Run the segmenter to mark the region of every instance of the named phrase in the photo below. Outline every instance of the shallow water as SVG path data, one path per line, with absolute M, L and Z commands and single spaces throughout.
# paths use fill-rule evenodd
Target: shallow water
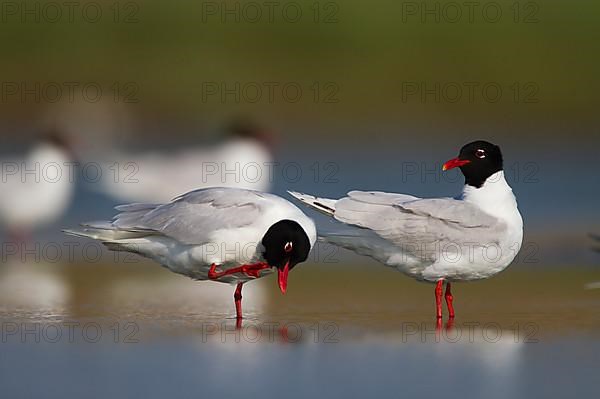
M 244 290 L 244 319 L 242 328 L 236 331 L 231 286 L 209 283 L 198 283 L 146 264 L 124 265 L 107 264 L 35 265 L 12 264 L 0 268 L 0 306 L 1 334 L 0 381 L 5 397 L 59 397 L 79 395 L 89 397 L 173 396 L 194 397 L 208 395 L 302 397 L 321 395 L 357 397 L 375 393 L 383 397 L 438 395 L 449 397 L 563 397 L 573 392 L 588 393 L 596 391 L 595 377 L 600 366 L 600 289 L 585 289 L 600 279 L 599 271 L 580 268 L 540 271 L 522 270 L 517 266 L 488 281 L 453 285 L 457 316 L 452 326 L 445 320 L 439 331 L 434 323 L 433 286 L 415 282 L 385 268 L 304 265 L 291 273 L 288 295 L 280 295 L 273 277 L 247 284 Z

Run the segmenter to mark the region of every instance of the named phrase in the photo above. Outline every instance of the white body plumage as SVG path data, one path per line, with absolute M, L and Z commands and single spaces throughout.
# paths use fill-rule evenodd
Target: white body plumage
M 523 236 L 523 224 L 513 192 L 505 179 L 503 172 L 499 171 L 488 178 L 481 188 L 466 186 L 460 199 L 444 198 L 423 199 L 408 195 L 376 192 L 351 191 L 347 197 L 337 200 L 319 198 L 299 193 L 289 192 L 296 198 L 318 210 L 333 217 L 347 225 L 343 230 L 320 234 L 323 240 L 371 257 L 416 279 L 434 282 L 443 279 L 449 281 L 464 281 L 488 278 L 502 271 L 513 261 L 520 249 Z
M 210 266 L 215 263 L 222 271 L 236 266 L 264 261 L 263 256 L 264 248 L 261 241 L 270 227 L 281 220 L 290 220 L 298 223 L 306 234 L 312 247 L 316 240 L 316 230 L 313 222 L 299 209 L 288 201 L 275 195 L 249 190 L 229 188 L 211 188 L 193 191 L 183 195 L 166 204 L 134 204 L 117 207 L 120 212 L 112 222 L 101 222 L 85 224 L 82 229 L 65 231 L 68 233 L 100 240 L 111 249 L 133 252 L 154 260 L 174 272 L 199 280 L 207 280 Z M 219 282 L 236 283 L 244 282 L 254 278 L 242 273 L 237 273 L 219 278 Z M 271 268 L 261 271 L 261 276 L 272 273 Z

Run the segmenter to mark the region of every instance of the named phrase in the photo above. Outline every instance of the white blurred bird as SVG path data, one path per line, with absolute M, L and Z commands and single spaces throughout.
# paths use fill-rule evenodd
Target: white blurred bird
M 59 219 L 67 209 L 71 202 L 73 196 L 75 183 L 75 164 L 72 151 L 66 140 L 56 133 L 51 133 L 44 136 L 42 140 L 22 159 L 15 158 L 2 160 L 2 175 L 0 181 L 0 222 L 8 232 L 9 238 L 20 241 L 35 229 L 51 223 Z
M 289 201 L 275 195 L 249 190 L 230 188 L 207 188 L 193 191 L 183 195 L 166 204 L 133 204 L 116 207 L 121 212 L 111 221 L 84 224 L 82 229 L 64 230 L 68 234 L 92 238 L 100 241 L 112 250 L 133 252 L 156 261 L 173 272 L 199 280 L 210 280 L 238 285 L 234 295 L 238 324 L 241 319 L 241 292 L 243 283 L 270 274 L 274 267 L 278 272 L 278 284 L 282 292 L 286 293 L 288 273 L 295 265 L 306 260 L 311 249 L 316 240 L 316 231 L 313 221 Z
M 435 283 L 436 315 L 439 320 L 442 316 L 442 297 L 443 283 L 447 282 L 445 296 L 450 318 L 454 318 L 453 299 L 451 291 L 451 281 L 466 281 L 489 278 L 503 270 L 514 260 L 521 246 L 523 235 L 523 223 L 512 190 L 504 178 L 502 154 L 498 146 L 484 141 L 476 141 L 466 145 L 461 149 L 459 157 L 444 163 L 444 171 L 459 166 L 466 180 L 461 198 L 433 198 L 425 199 L 403 194 L 353 191 L 340 200 L 321 198 L 294 192 L 290 194 L 315 209 L 348 225 L 348 230 L 318 234 L 326 241 L 371 257 L 416 279 Z
M 165 202 L 184 192 L 207 187 L 233 187 L 266 192 L 270 191 L 272 177 L 270 171 L 273 159 L 269 146 L 269 135 L 257 126 L 245 122 L 233 124 L 230 128 L 230 136 L 220 144 L 210 147 L 197 147 L 185 149 L 176 153 L 154 152 L 138 154 L 117 153 L 110 156 L 110 160 L 103 160 L 103 171 L 100 189 L 119 201 L 134 202 Z

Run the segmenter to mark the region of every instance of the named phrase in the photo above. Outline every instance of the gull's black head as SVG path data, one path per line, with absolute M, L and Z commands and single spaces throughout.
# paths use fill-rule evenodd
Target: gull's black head
M 229 138 L 247 140 L 253 140 L 259 142 L 272 153 L 276 150 L 277 142 L 276 137 L 273 132 L 251 119 L 239 117 L 231 120 L 229 124 L 225 127 L 226 134 Z
M 62 132 L 57 129 L 53 128 L 46 131 L 41 135 L 39 141 L 44 144 L 52 146 L 57 149 L 65 153 L 71 160 L 76 161 L 77 159 L 77 153 L 75 149 L 74 140 L 66 134 Z
M 42 135 L 41 140 L 42 141 L 57 148 L 64 150 L 71 153 L 71 146 L 68 140 L 65 135 L 60 133 L 57 129 L 52 129 L 47 131 Z
M 297 222 L 290 220 L 281 220 L 270 227 L 262 239 L 262 244 L 265 249 L 263 256 L 266 261 L 269 265 L 278 269 L 278 282 L 282 293 L 285 293 L 287 286 L 287 276 L 289 271 L 297 264 L 306 260 L 311 248 L 310 240 L 304 230 Z
M 458 157 L 448 161 L 443 165 L 443 170 L 448 170 L 459 166 L 465 178 L 465 184 L 479 188 L 484 184 L 488 177 L 503 169 L 503 158 L 499 146 L 493 144 L 486 141 L 479 140 L 469 143 L 462 147 Z

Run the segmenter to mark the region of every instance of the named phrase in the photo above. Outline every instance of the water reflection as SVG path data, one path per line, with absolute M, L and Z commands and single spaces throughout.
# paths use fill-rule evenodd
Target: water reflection
M 184 328 L 192 328 L 204 322 L 231 322 L 234 312 L 232 304 L 233 287 L 212 282 L 198 282 L 173 274 L 151 262 L 125 263 L 79 263 L 65 264 L 46 262 L 21 263 L 19 258 L 9 258 L 0 267 L 0 300 L 3 319 L 17 319 L 45 312 L 70 318 L 118 317 L 122 319 L 146 322 L 165 321 Z M 370 334 L 393 335 L 399 331 L 408 336 L 412 332 L 436 332 L 436 322 L 429 317 L 432 299 L 425 288 L 384 269 L 345 269 L 343 274 L 334 269 L 309 265 L 291 275 L 294 284 L 285 296 L 280 295 L 270 277 L 249 283 L 245 297 L 246 317 L 242 322 L 242 328 L 257 322 L 295 323 L 308 326 L 318 323 L 334 322 L 350 336 L 364 337 Z M 563 273 L 511 272 L 482 284 L 461 284 L 461 312 L 456 319 L 437 325 L 439 334 L 453 335 L 456 329 L 483 328 L 509 330 L 521 329 L 520 333 L 537 337 L 576 333 L 600 334 L 600 314 L 594 311 L 600 303 L 597 289 L 581 289 L 587 283 L 598 280 L 598 272 L 582 269 L 574 269 L 567 275 Z M 534 281 L 542 289 L 535 291 L 530 290 Z M 512 292 L 509 298 L 504 294 L 508 288 Z
M 149 398 L 163 398 L 175 392 L 206 396 L 276 395 L 302 399 L 314 395 L 361 397 L 377 392 L 380 397 L 444 395 L 449 398 L 474 397 L 562 397 L 574 383 L 580 392 L 595 391 L 593 374 L 597 368 L 598 339 L 597 290 L 581 290 L 583 282 L 598 279 L 593 273 L 574 271 L 568 276 L 515 273 L 485 283 L 486 295 L 462 287 L 463 312 L 451 322 L 446 319 L 441 328 L 430 318 L 431 296 L 420 285 L 368 271 L 371 286 L 366 286 L 361 273 L 345 272 L 343 284 L 332 284 L 333 274 L 310 266 L 295 276 L 293 289 L 283 298 L 269 280 L 264 289 L 249 283 L 247 313 L 238 329 L 231 304 L 231 293 L 211 293 L 211 283 L 196 283 L 149 264 L 92 264 L 52 265 L 12 263 L 0 266 L 0 306 L 1 335 L 0 383 L 6 396 L 43 397 L 95 392 L 97 397 L 144 395 Z M 543 303 L 559 314 L 549 319 L 538 301 L 530 301 L 530 278 L 553 294 Z M 548 389 L 548 385 L 565 378 L 562 364 L 572 364 L 568 383 Z M 486 313 L 472 304 L 484 296 Z M 506 300 L 505 285 L 511 287 L 512 302 Z
M 457 342 L 426 342 L 417 344 L 403 343 L 401 339 L 367 340 L 343 339 L 334 343 L 316 342 L 310 339 L 290 345 L 275 328 L 272 342 L 255 342 L 254 329 L 250 328 L 245 332 L 236 330 L 233 320 L 225 333 L 212 334 L 203 342 L 201 330 L 191 334 L 151 339 L 142 334 L 138 341 L 125 342 L 123 334 L 132 332 L 120 325 L 120 341 L 114 341 L 114 329 L 103 329 L 107 338 L 96 343 L 91 336 L 70 344 L 65 340 L 54 344 L 28 342 L 24 344 L 11 336 L 2 346 L 3 355 L 0 361 L 0 380 L 4 393 L 19 393 L 32 398 L 50 392 L 57 397 L 74 392 L 94 392 L 98 397 L 142 395 L 152 398 L 164 397 L 175 392 L 183 392 L 187 395 L 225 396 L 258 395 L 265 397 L 278 396 L 283 391 L 286 397 L 301 398 L 322 394 L 334 397 L 363 397 L 377 391 L 379 397 L 397 397 L 399 392 L 408 397 L 442 395 L 448 398 L 475 397 L 560 397 L 569 393 L 574 383 L 579 393 L 595 391 L 593 374 L 594 354 L 600 347 L 597 341 L 586 339 L 533 343 L 515 342 L 509 335 L 493 343 L 481 338 L 488 334 L 475 328 L 472 341 L 467 333 Z M 563 364 L 572 364 L 568 384 L 557 384 L 565 379 Z M 31 375 L 35 376 L 35 384 L 26 383 Z M 306 335 L 310 336 L 310 326 L 304 326 Z M 143 324 L 140 331 L 148 331 Z
M 10 260 L 0 265 L 0 301 L 3 311 L 8 313 L 9 317 L 17 313 L 38 315 L 43 318 L 53 314 L 61 313 L 71 300 L 69 287 L 64 278 L 61 268 L 55 264 L 45 263 L 40 263 L 27 265 L 17 261 Z

